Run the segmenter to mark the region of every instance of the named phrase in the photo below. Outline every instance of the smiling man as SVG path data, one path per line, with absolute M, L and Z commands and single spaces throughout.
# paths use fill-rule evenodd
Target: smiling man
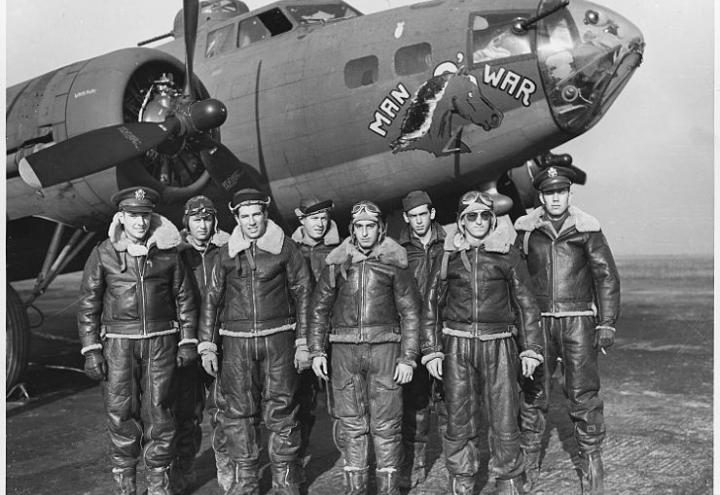
M 545 428 L 552 377 L 559 357 L 563 364 L 564 389 L 569 399 L 569 415 L 574 424 L 574 433 L 582 461 L 584 493 L 604 493 L 604 473 L 601 455 L 601 446 L 605 436 L 603 402 L 599 395 L 600 383 L 597 364 L 598 351 L 604 352 L 614 343 L 615 327 L 620 307 L 620 284 L 617 270 L 610 248 L 597 220 L 571 205 L 571 185 L 578 178 L 573 166 L 565 167 L 548 167 L 535 177 L 533 184 L 539 191 L 542 206 L 516 221 L 515 227 L 518 232 L 517 244 L 525 253 L 529 272 L 534 282 L 534 290 L 542 313 L 546 347 L 546 364 L 537 372 L 534 380 L 524 380 L 524 396 L 521 407 L 522 442 L 528 479 L 526 488 L 530 488 L 539 475 L 541 442 Z
M 146 469 L 149 495 L 171 495 L 168 471 L 174 456 L 175 422 L 171 408 L 174 398 L 171 391 L 177 367 L 192 366 L 197 357 L 196 340 L 197 309 L 191 276 L 177 249 L 181 241 L 179 232 L 171 222 L 153 212 L 160 195 L 153 190 L 142 186 L 119 191 L 110 199 L 119 207 L 109 230 L 109 237 L 95 248 L 86 262 L 80 293 L 78 316 L 79 335 L 85 360 L 85 372 L 91 378 L 102 382 L 116 494 L 132 495 L 136 493 L 136 466 L 142 456 Z
M 383 495 L 399 495 L 399 471 L 402 458 L 401 426 L 402 420 L 402 385 L 411 381 L 418 350 L 418 332 L 420 296 L 407 264 L 406 251 L 386 235 L 380 209 L 373 202 L 361 201 L 352 207 L 351 235 L 328 255 L 312 301 L 309 341 L 313 369 L 317 376 L 328 381 L 335 398 L 335 411 L 345 438 L 343 455 L 344 459 L 345 493 L 349 495 L 367 494 L 370 463 L 368 449 L 371 437 L 374 444 L 376 464 L 377 493 Z M 328 369 L 327 334 L 332 349 L 330 370 Z
M 309 367 L 306 334 L 308 303 L 313 287 L 312 275 L 299 249 L 268 216 L 269 196 L 257 190 L 243 189 L 234 194 L 230 208 L 238 224 L 215 260 L 201 309 L 199 329 L 200 349 L 204 369 L 211 375 L 218 375 L 220 395 L 226 399 L 219 404 L 222 425 L 229 454 L 234 465 L 234 481 L 227 494 L 259 494 L 260 424 L 262 418 L 269 432 L 268 448 L 274 493 L 280 495 L 298 495 L 302 478 L 297 461 L 300 444 L 300 433 L 295 396 L 298 383 L 298 370 Z M 223 352 L 222 368 L 218 369 L 218 344 L 212 340 L 218 318 Z

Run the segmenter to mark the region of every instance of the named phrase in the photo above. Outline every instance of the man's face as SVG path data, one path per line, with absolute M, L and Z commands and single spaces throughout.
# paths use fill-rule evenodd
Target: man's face
M 329 219 L 329 212 L 325 211 L 309 215 L 300 219 L 300 222 L 306 235 L 314 241 L 319 242 L 323 237 L 327 231 L 330 220 Z
M 151 214 L 147 213 L 123 212 L 121 218 L 121 223 L 123 224 L 125 233 L 130 240 L 135 243 L 143 241 L 149 230 Z
M 488 234 L 490 230 L 492 219 L 492 213 L 489 211 L 474 211 L 463 215 L 462 222 L 466 233 L 471 239 L 480 240 L 484 239 Z
M 544 191 L 540 195 L 540 199 L 546 211 L 550 216 L 559 217 L 563 215 L 567 210 L 570 204 L 570 190 L 566 186 L 566 188 Z
M 191 237 L 202 243 L 207 242 L 213 232 L 215 220 L 213 216 L 209 215 L 193 215 L 188 218 L 188 230 Z
M 426 204 L 414 208 L 403 213 L 403 217 L 406 223 L 408 223 L 413 233 L 418 237 L 422 237 L 426 235 L 430 229 L 431 223 L 435 216 L 435 209 Z
M 236 220 L 240 226 L 245 237 L 249 239 L 258 239 L 265 233 L 267 226 L 267 215 L 263 206 L 258 204 L 254 204 L 252 205 L 240 206 L 237 211 Z
M 353 231 L 358 243 L 360 247 L 366 250 L 371 250 L 378 241 L 380 232 L 378 223 L 370 220 L 361 220 L 353 223 Z

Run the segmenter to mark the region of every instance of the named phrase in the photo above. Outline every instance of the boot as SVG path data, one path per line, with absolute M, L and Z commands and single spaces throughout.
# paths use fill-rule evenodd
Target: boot
M 581 454 L 581 458 L 585 461 L 583 464 L 583 475 L 582 484 L 583 494 L 598 495 L 604 494 L 604 470 L 600 451 L 587 454 Z
M 233 462 L 233 474 L 231 487 L 225 492 L 225 495 L 260 495 L 258 475 L 258 468 L 245 469 L 241 469 L 238 465 Z
M 298 471 L 298 467 L 296 463 L 278 463 L 271 465 L 272 481 L 272 493 L 276 495 L 300 495 L 300 479 Z
M 471 495 L 474 493 L 475 483 L 475 478 L 470 476 L 462 476 L 450 475 L 450 487 L 452 495 Z
M 176 458 L 171 471 L 170 482 L 172 493 L 176 495 L 182 495 L 197 479 L 197 475 L 194 469 L 194 458 Z
M 344 467 L 344 477 L 345 495 L 366 495 L 368 487 L 368 468 L 358 469 L 360 468 Z
M 397 468 L 392 467 L 378 469 L 376 473 L 377 495 L 400 495 L 399 478 Z
M 538 480 L 540 472 L 540 451 L 530 451 L 523 448 L 524 464 L 525 471 L 523 487 L 522 487 L 525 492 L 530 492 Z
M 113 477 L 115 484 L 114 495 L 136 495 L 136 472 L 134 468 L 125 469 L 119 468 L 113 468 Z
M 220 486 L 224 493 L 229 491 L 234 481 L 235 477 L 234 463 L 233 462 L 226 452 L 215 451 L 215 459 L 218 485 Z
M 522 485 L 523 485 L 522 481 L 520 477 L 516 477 L 514 478 L 505 480 L 499 479 L 496 481 L 497 495 L 521 495 L 525 492 Z
M 169 474 L 169 466 L 154 468 L 147 468 L 146 471 L 147 491 L 147 495 L 173 495 L 170 489 Z
M 413 456 L 405 455 L 405 461 L 399 477 L 400 488 L 412 488 L 425 481 L 426 477 L 425 466 L 425 460 L 426 444 L 420 442 L 412 444 L 413 452 Z M 408 448 L 406 446 L 406 453 Z

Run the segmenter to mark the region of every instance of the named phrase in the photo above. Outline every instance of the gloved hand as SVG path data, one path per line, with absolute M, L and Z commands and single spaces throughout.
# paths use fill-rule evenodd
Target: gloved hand
M 315 374 L 320 378 L 326 381 L 330 380 L 329 379 L 328 372 L 328 368 L 327 357 L 323 356 L 318 356 L 312 359 L 312 368 Z
M 305 370 L 310 369 L 311 365 L 308 346 L 302 344 L 297 346 L 295 353 L 294 360 L 294 364 L 296 368 L 299 373 Z
M 598 348 L 598 346 L 603 349 L 606 349 L 610 347 L 614 344 L 615 336 L 615 331 L 611 327 L 600 326 L 596 328 L 595 339 L 595 343 L 593 347 Z
M 176 357 L 176 363 L 178 368 L 186 367 L 196 360 L 198 356 L 197 348 L 196 344 L 185 344 L 179 346 L 178 351 Z
M 84 372 L 91 380 L 100 381 L 106 380 L 107 376 L 107 364 L 101 350 L 97 349 L 86 352 L 85 355 Z
M 401 385 L 407 383 L 408 383 L 412 380 L 413 372 L 413 367 L 407 364 L 402 363 L 398 363 L 396 366 L 393 378 L 395 382 Z
M 213 377 L 217 378 L 218 367 L 218 358 L 216 352 L 208 351 L 201 354 L 201 361 L 203 368 L 207 373 Z

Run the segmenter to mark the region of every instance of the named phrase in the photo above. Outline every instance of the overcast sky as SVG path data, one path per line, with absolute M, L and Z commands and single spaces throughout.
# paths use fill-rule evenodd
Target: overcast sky
M 600 0 L 602 4 L 627 17 L 642 30 L 646 43 L 645 60 L 606 116 L 590 131 L 554 151 L 572 153 L 576 164 L 587 171 L 589 177 L 587 186 L 577 188 L 574 204 L 599 218 L 616 254 L 711 254 L 713 249 L 713 0 L 676 1 L 628 0 Z M 70 63 L 122 47 L 133 46 L 139 41 L 171 30 L 174 17 L 181 5 L 181 0 L 6 0 L 7 45 L 6 70 L 7 84 L 14 84 Z M 410 3 L 390 0 L 349 1 L 367 13 Z M 245 2 L 253 9 L 269 2 Z

